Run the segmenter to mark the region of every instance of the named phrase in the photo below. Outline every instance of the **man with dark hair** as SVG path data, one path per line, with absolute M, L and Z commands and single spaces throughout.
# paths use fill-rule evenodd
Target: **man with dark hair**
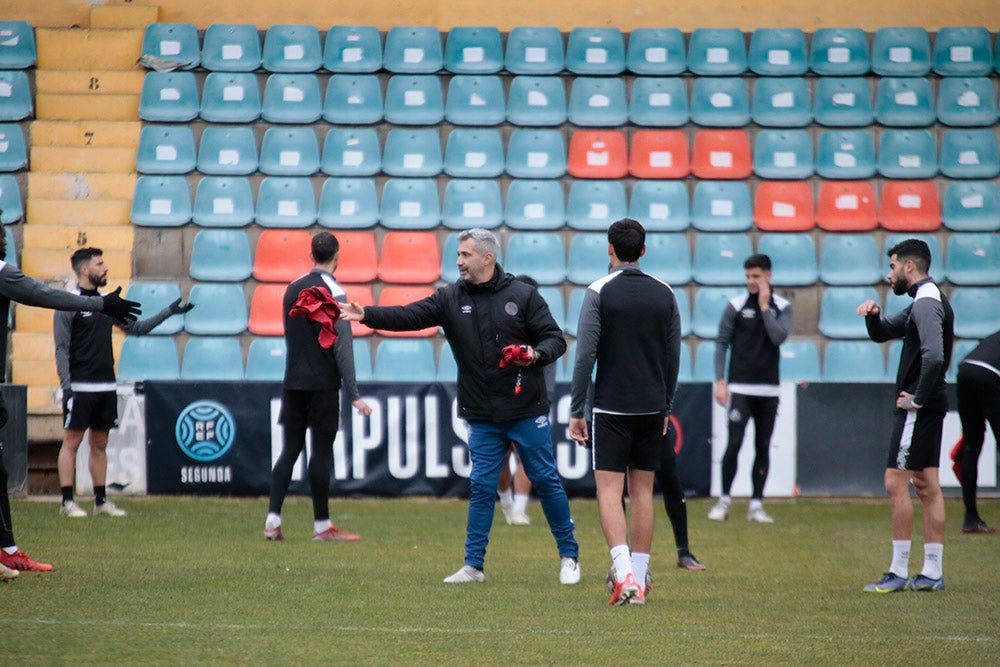
M 77 452 L 88 429 L 90 450 L 88 465 L 94 487 L 95 502 L 94 513 L 123 518 L 128 514 L 106 498 L 107 453 L 109 430 L 117 425 L 117 395 L 111 332 L 114 324 L 130 335 L 145 335 L 173 314 L 186 313 L 194 304 L 181 305 L 180 298 L 156 314 L 141 321 L 125 321 L 90 312 L 57 311 L 54 317 L 54 331 L 56 363 L 63 396 L 64 438 L 58 457 L 58 470 L 62 495 L 61 516 L 83 518 L 88 514 L 74 501 L 74 486 Z M 98 288 L 106 285 L 108 270 L 100 248 L 87 247 L 76 250 L 71 257 L 71 264 L 79 282 L 73 293 L 84 296 L 100 296 Z
M 884 480 L 892 508 L 892 559 L 889 569 L 879 581 L 865 586 L 866 592 L 887 593 L 905 590 L 932 591 L 944 590 L 942 567 L 945 510 L 938 474 L 943 421 L 948 409 L 945 376 L 950 360 L 953 342 L 953 312 L 948 300 L 928 275 L 931 257 L 927 243 L 918 239 L 907 239 L 889 249 L 890 268 L 887 279 L 895 295 L 911 295 L 914 303 L 898 313 L 885 317 L 876 301 L 867 300 L 858 307 L 857 314 L 864 317 L 869 336 L 876 343 L 899 338 L 903 341 L 896 381 L 896 412 Z M 908 564 L 914 513 L 909 490 L 911 480 L 920 500 L 923 512 L 924 563 L 920 576 L 908 579 Z
M 588 286 L 580 313 L 571 395 L 569 435 L 577 441 L 591 444 L 601 526 L 609 548 L 615 573 L 610 605 L 645 604 L 644 583 L 648 572 L 654 526 L 653 487 L 656 472 L 661 464 L 670 411 L 678 377 L 681 338 L 679 312 L 672 288 L 640 270 L 638 261 L 645 251 L 645 231 L 639 222 L 626 218 L 611 224 L 608 234 L 611 273 Z M 584 415 L 595 361 L 597 365 L 593 407 L 593 442 Z M 626 479 L 632 510 L 629 526 L 621 501 Z
M 267 540 L 285 540 L 281 528 L 281 511 L 295 464 L 305 447 L 307 431 L 311 431 L 312 445 L 308 462 L 308 475 L 314 515 L 313 541 L 359 541 L 361 536 L 340 530 L 330 521 L 329 498 L 333 445 L 340 422 L 340 390 L 343 385 L 358 413 L 367 416 L 371 414 L 371 407 L 362 399 L 356 382 L 352 335 L 349 323 L 340 319 L 340 303 L 346 303 L 346 294 L 333 275 L 339 262 L 339 242 L 333 234 L 324 231 L 314 235 L 311 244 L 312 271 L 289 284 L 283 299 L 284 334 L 287 350 L 280 419 L 283 435 L 283 448 L 273 468 L 268 514 L 265 520 L 264 535 Z
M 754 254 L 744 261 L 747 293 L 732 299 L 725 308 L 718 331 L 715 353 L 715 400 L 727 409 L 728 439 L 721 470 L 721 496 L 707 517 L 712 520 L 722 521 L 728 518 L 731 501 L 730 491 L 737 472 L 739 454 L 748 421 L 752 418 L 754 422 L 755 459 L 751 470 L 752 492 L 747 515 L 748 522 L 773 523 L 773 519 L 765 512 L 762 502 L 764 488 L 769 469 L 769 448 L 778 410 L 780 389 L 780 346 L 787 337 L 792 325 L 792 306 L 789 301 L 773 293 L 771 286 L 771 259 L 765 254 Z M 728 384 L 726 380 L 726 356 L 730 348 Z

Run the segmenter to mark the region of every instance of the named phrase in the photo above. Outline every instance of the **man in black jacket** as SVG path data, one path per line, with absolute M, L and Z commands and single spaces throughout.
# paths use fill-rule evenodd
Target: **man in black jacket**
M 469 448 L 472 464 L 465 561 L 465 566 L 443 581 L 450 583 L 483 582 L 486 548 L 493 519 L 499 471 L 510 441 L 515 443 L 523 466 L 535 489 L 561 555 L 560 582 L 573 585 L 579 581 L 578 550 L 567 498 L 555 465 L 548 414 L 550 405 L 542 369 L 566 352 L 566 342 L 539 291 L 504 272 L 496 262 L 500 244 L 493 233 L 479 228 L 460 232 L 457 261 L 460 279 L 435 291 L 430 297 L 404 306 L 365 307 L 353 302 L 343 307 L 343 318 L 383 330 L 414 330 L 441 325 L 456 358 L 459 413 L 469 424 Z

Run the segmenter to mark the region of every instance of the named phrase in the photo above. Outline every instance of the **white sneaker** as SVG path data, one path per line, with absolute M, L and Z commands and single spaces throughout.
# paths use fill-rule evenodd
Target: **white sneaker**
M 747 516 L 747 521 L 762 523 L 774 523 L 774 519 L 768 515 L 762 507 L 749 510 Z
M 127 516 L 127 512 L 123 509 L 119 508 L 111 501 L 104 501 L 106 502 L 100 505 L 95 505 L 94 512 L 94 516 L 102 514 L 113 517 L 123 517 Z
M 507 524 L 509 525 L 513 525 L 514 514 L 513 503 L 506 504 L 501 501 L 501 509 Z
M 447 577 L 442 581 L 445 583 L 481 583 L 486 581 L 484 572 L 469 565 L 463 565 L 463 567 L 455 573 Z
M 18 577 L 20 571 L 9 568 L 2 564 L 0 564 L 0 582 L 6 583 Z
M 87 512 L 74 501 L 64 501 L 59 509 L 59 515 L 62 516 L 74 518 L 79 518 L 88 516 Z
M 728 519 L 728 516 L 730 505 L 720 500 L 716 504 L 710 511 L 707 518 L 714 521 L 724 521 Z
M 581 574 L 577 559 L 566 557 L 561 558 L 560 581 L 561 584 L 578 584 L 581 578 Z
M 514 511 L 508 520 L 508 524 L 516 526 L 527 526 L 531 524 L 530 518 L 528 516 L 525 511 Z

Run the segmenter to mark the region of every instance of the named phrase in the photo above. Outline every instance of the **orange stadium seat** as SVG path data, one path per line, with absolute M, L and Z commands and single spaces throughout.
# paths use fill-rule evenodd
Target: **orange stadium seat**
M 259 281 L 288 283 L 307 273 L 313 265 L 310 255 L 312 234 L 304 230 L 286 230 L 268 229 L 262 231 L 257 241 L 253 267 L 253 277 Z
M 364 307 L 374 305 L 374 299 L 371 287 L 368 285 L 360 285 L 342 284 L 348 302 L 355 302 Z M 351 321 L 351 327 L 352 335 L 356 338 L 370 335 L 373 333 L 373 329 L 359 322 Z
M 764 231 L 806 231 L 815 227 L 815 208 L 812 187 L 808 181 L 763 181 L 758 184 L 755 196 L 753 217 L 755 226 Z
M 629 154 L 629 173 L 638 178 L 663 179 L 679 179 L 688 176 L 690 172 L 689 144 L 686 134 L 680 130 L 638 130 L 633 134 Z
M 749 137 L 746 131 L 735 129 L 725 129 L 721 130 L 700 130 L 695 134 L 692 151 L 691 170 L 694 175 L 703 179 L 741 179 L 749 177 L 752 172 L 752 156 Z
M 894 231 L 925 232 L 937 230 L 941 225 L 942 218 L 940 200 L 936 186 L 933 181 L 886 181 L 882 188 L 879 210 L 879 222 L 883 228 Z
M 376 279 L 378 266 L 375 236 L 369 232 L 350 232 L 338 231 L 336 235 L 340 246 L 338 266 L 335 273 L 338 281 L 346 283 L 367 283 Z
M 434 292 L 434 288 L 427 286 L 386 286 L 381 291 L 378 302 L 378 306 L 388 306 L 405 305 L 426 298 Z M 413 331 L 395 331 L 379 330 L 380 334 L 387 337 L 427 337 L 435 335 L 438 331 L 438 327 L 435 326 Z
M 288 285 L 281 283 L 265 283 L 257 286 L 252 296 L 249 313 L 248 331 L 253 334 L 263 336 L 282 336 L 284 332 L 283 314 L 282 310 L 284 294 Z
M 876 218 L 876 199 L 874 189 L 869 181 L 823 181 L 820 186 L 817 202 L 817 223 L 820 228 L 829 231 L 866 231 L 874 229 L 877 225 Z
M 440 278 L 440 268 L 441 260 L 435 232 L 426 232 L 395 231 L 387 233 L 382 241 L 378 272 L 379 279 L 389 283 L 426 284 L 432 283 Z
M 607 179 L 624 177 L 628 171 L 628 162 L 625 132 L 609 130 L 581 130 L 573 133 L 570 140 L 568 156 L 568 173 L 578 178 Z

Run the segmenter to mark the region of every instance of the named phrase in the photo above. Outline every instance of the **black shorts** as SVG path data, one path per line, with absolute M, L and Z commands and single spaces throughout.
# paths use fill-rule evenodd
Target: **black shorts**
M 896 410 L 895 419 L 887 464 L 887 468 L 914 471 L 921 471 L 927 468 L 935 468 L 940 466 L 940 453 L 943 425 L 945 413 L 922 410 L 912 411 Z
M 117 394 L 114 390 L 104 392 L 73 392 L 68 398 L 64 397 L 63 404 L 64 428 L 71 430 L 81 430 L 93 429 L 105 431 L 118 427 Z
M 658 470 L 664 453 L 665 441 L 663 434 L 664 414 L 623 415 L 595 412 L 593 422 L 592 433 L 594 469 L 615 472 L 625 472 L 627 468 L 650 471 Z
M 288 428 L 299 429 L 311 428 L 318 432 L 329 433 L 336 433 L 339 427 L 340 399 L 340 389 L 322 390 L 294 390 L 284 389 L 282 395 L 282 405 L 278 421 Z

